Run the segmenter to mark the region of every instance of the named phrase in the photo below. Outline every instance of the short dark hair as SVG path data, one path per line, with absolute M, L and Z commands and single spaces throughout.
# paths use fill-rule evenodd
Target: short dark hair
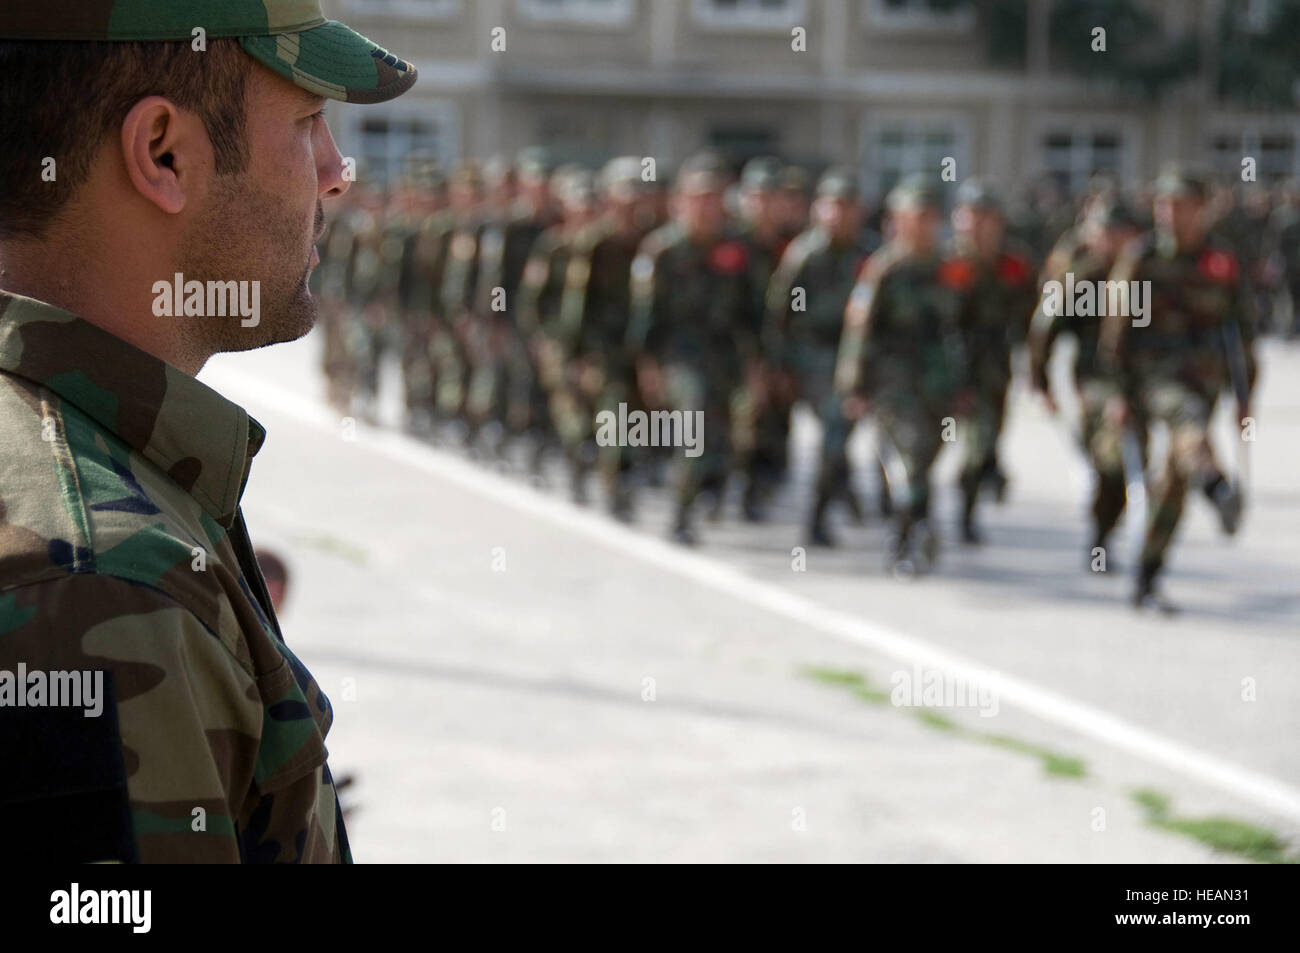
M 94 158 L 105 137 L 116 132 L 134 104 L 149 95 L 161 95 L 200 117 L 211 139 L 218 174 L 241 172 L 248 164 L 245 112 L 247 81 L 253 62 L 234 39 L 210 39 L 206 52 L 193 50 L 190 42 L 41 42 L 0 40 L 0 173 L 0 238 L 40 237 L 89 176 Z M 48 183 L 41 178 L 44 157 L 56 159 L 56 180 Z

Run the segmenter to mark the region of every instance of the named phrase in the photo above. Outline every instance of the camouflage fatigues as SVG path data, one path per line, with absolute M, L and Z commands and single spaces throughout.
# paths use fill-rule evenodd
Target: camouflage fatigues
M 1022 341 L 1036 302 L 1035 278 L 1029 251 L 1010 239 L 991 260 L 981 260 L 972 254 L 958 253 L 954 261 L 967 264 L 974 275 L 961 320 L 966 360 L 966 383 L 970 388 L 972 403 L 963 440 L 964 456 L 960 479 L 963 496 L 963 521 L 968 537 L 973 533 L 973 511 L 981 484 L 987 480 L 1003 481 L 996 451 L 1004 423 L 1007 396 L 1012 374 L 1011 357 L 1013 348 Z
M 1249 387 L 1253 387 L 1256 369 L 1253 351 L 1254 331 L 1249 296 L 1234 253 L 1209 239 L 1196 249 L 1178 250 L 1169 236 L 1156 232 L 1135 243 L 1120 256 L 1109 279 L 1113 281 L 1151 281 L 1150 325 L 1133 328 L 1131 316 L 1111 315 L 1102 320 L 1101 350 L 1115 381 L 1143 421 L 1166 423 L 1169 430 L 1169 452 L 1163 471 L 1149 495 L 1147 533 L 1141 557 L 1140 577 L 1150 580 L 1160 569 L 1182 513 L 1186 491 L 1193 482 L 1211 494 L 1223 484 L 1209 441 L 1209 425 L 1219 392 L 1230 384 L 1228 340 L 1240 340 Z
M 710 242 L 694 242 L 674 223 L 647 235 L 632 266 L 632 315 L 628 341 L 633 354 L 645 354 L 664 370 L 665 402 L 669 409 L 687 412 L 703 411 L 703 444 L 700 456 L 685 458 L 678 493 L 678 529 L 685 528 L 690 507 L 702 488 L 722 493 L 731 460 L 733 432 L 745 430 L 732 411 L 746 409 L 745 372 L 757 356 L 758 298 L 745 242 L 726 234 Z
M 823 435 L 812 522 L 818 528 L 834 493 L 848 491 L 847 444 L 855 423 L 845 418 L 833 381 L 847 302 L 869 251 L 859 243 L 835 243 L 827 232 L 816 227 L 796 237 L 787 248 L 768 286 L 763 344 L 767 360 L 778 376 L 793 379 L 793 398 L 805 400 L 822 422 Z M 802 309 L 796 310 L 793 293 L 800 288 L 804 297 Z
M 532 248 L 539 236 L 555 222 L 547 213 L 530 209 L 520 203 L 504 221 L 490 223 L 479 236 L 474 314 L 476 322 L 481 322 L 485 345 L 470 381 L 471 414 L 480 420 L 492 419 L 505 421 L 512 433 L 519 433 L 528 428 L 539 405 L 544 406 L 544 397 L 536 378 L 527 346 L 526 331 L 520 327 L 521 307 L 520 284 Z M 499 288 L 504 294 L 504 311 L 495 307 Z
M 930 494 L 929 471 L 941 449 L 944 423 L 963 380 L 964 358 L 959 316 L 975 275 L 968 264 L 959 260 L 912 256 L 889 244 L 868 258 L 849 299 L 835 373 L 836 391 L 843 396 L 859 393 L 869 396 L 877 423 L 900 457 L 907 479 L 907 497 L 898 517 L 899 538 L 905 540 L 917 521 L 928 518 Z
M 1104 546 L 1126 506 L 1126 478 L 1120 441 L 1124 436 L 1105 424 L 1104 412 L 1107 401 L 1119 391 L 1102 366 L 1099 353 L 1101 318 L 1094 316 L 1072 315 L 1063 307 L 1060 314 L 1049 314 L 1041 300 L 1032 318 L 1028 339 L 1031 382 L 1035 388 L 1046 393 L 1049 389 L 1047 370 L 1055 340 L 1062 334 L 1073 335 L 1077 343 L 1073 376 L 1081 407 L 1081 441 L 1096 476 L 1092 508 L 1094 527 L 1093 547 Z M 1073 273 L 1075 284 L 1106 280 L 1115 262 L 1092 251 L 1080 242 L 1072 229 L 1053 249 L 1043 272 L 1043 283 L 1054 281 L 1065 282 L 1067 273 Z M 1136 427 L 1144 457 L 1147 428 L 1139 423 Z
M 282 639 L 238 506 L 264 431 L 245 412 L 197 381 L 77 317 L 30 299 L 0 295 L 0 670 L 103 670 L 109 701 L 99 719 L 52 708 L 0 708 L 0 803 L 33 830 L 39 859 L 71 861 L 348 862 L 351 856 L 326 758 L 325 738 L 333 718 L 329 701 Z M 205 813 L 204 830 L 194 829 L 198 808 Z
M 607 222 L 595 222 L 575 234 L 564 272 L 564 285 L 559 311 L 545 329 L 550 357 L 547 368 L 554 424 L 568 453 L 578 455 L 577 466 L 583 466 L 584 445 L 593 439 L 595 415 L 604 409 L 616 413 L 620 402 L 632 409 L 642 409 L 627 348 L 631 302 L 631 271 L 642 237 L 639 233 L 622 233 Z M 616 510 L 628 504 L 626 475 L 634 458 L 631 447 L 598 447 L 596 460 Z

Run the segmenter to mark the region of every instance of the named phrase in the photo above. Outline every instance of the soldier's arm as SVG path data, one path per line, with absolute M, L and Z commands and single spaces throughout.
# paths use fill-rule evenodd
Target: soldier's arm
M 551 272 L 551 258 L 554 250 L 550 245 L 539 240 L 535 245 L 527 260 L 516 296 L 517 325 L 521 334 L 526 338 L 530 338 L 542 328 L 541 303 Z
M 1236 362 L 1245 375 L 1244 393 L 1237 393 L 1240 413 L 1248 413 L 1258 373 L 1255 351 L 1255 344 L 1257 321 L 1257 310 L 1249 276 L 1241 268 L 1234 284 L 1232 308 L 1224 320 L 1233 327 L 1227 329 L 1226 346 L 1238 353 L 1228 353 L 1228 362 Z
M 1133 318 L 1121 313 L 1112 313 L 1102 319 L 1099 335 L 1098 354 L 1099 364 L 1114 385 L 1127 394 L 1133 391 L 1132 369 L 1127 354 L 1127 336 L 1134 331 L 1129 325 Z M 1145 241 L 1136 240 L 1120 253 L 1108 277 L 1108 281 L 1128 282 L 1138 280 L 1146 247 Z M 1144 329 L 1138 328 L 1138 334 Z
M 24 819 L 21 828 L 6 830 L 10 858 L 23 855 L 12 850 L 15 837 L 44 861 L 240 862 L 238 814 L 261 768 L 258 752 L 265 716 L 254 677 L 236 657 L 229 633 L 219 637 L 176 601 L 153 588 L 98 574 L 79 574 L 20 587 L 0 595 L 0 671 L 78 672 L 83 707 L 0 707 L 0 800 L 9 816 Z
M 1062 315 L 1049 313 L 1045 300 L 1045 295 L 1040 294 L 1031 316 L 1026 340 L 1031 382 L 1036 389 L 1049 393 L 1047 369 L 1055 341 L 1062 331 Z M 1040 276 L 1039 287 L 1046 287 L 1049 282 L 1062 281 L 1069 266 L 1069 256 L 1058 246 L 1049 256 Z
M 781 367 L 786 363 L 793 289 L 799 285 L 805 258 L 801 250 L 801 243 L 796 240 L 788 245 L 769 282 L 765 298 L 765 314 L 762 333 L 762 347 L 765 358 L 771 365 Z
M 886 277 L 883 256 L 879 252 L 867 260 L 851 293 L 845 310 L 844 323 L 837 355 L 834 382 L 835 390 L 843 396 L 848 396 L 862 391 L 865 387 L 869 370 L 871 334 L 877 319 L 880 299 L 879 290 Z
M 591 277 L 593 271 L 595 243 L 584 235 L 575 241 L 563 276 L 563 283 L 556 319 L 547 333 L 557 344 L 566 359 L 573 357 L 577 349 L 587 318 L 592 284 Z
M 644 247 L 638 253 L 631 266 L 631 313 L 627 330 L 627 350 L 634 355 L 645 353 L 655 356 L 663 333 L 663 310 L 665 295 L 663 270 L 659 268 L 655 251 Z

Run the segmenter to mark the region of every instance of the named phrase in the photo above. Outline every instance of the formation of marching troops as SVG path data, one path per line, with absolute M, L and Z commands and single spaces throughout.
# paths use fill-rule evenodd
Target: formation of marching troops
M 846 446 L 856 425 L 867 417 L 875 423 L 880 497 L 872 504 L 891 522 L 885 561 L 898 572 L 928 572 L 940 550 L 931 514 L 931 469 L 946 442 L 960 447 L 961 539 L 979 545 L 981 496 L 1002 498 L 1008 482 L 997 453 L 1017 353 L 1025 353 L 1030 383 L 1055 413 L 1046 367 L 1061 334 L 1077 339 L 1073 377 L 1082 413 L 1077 439 L 1095 474 L 1089 566 L 1105 548 L 1147 463 L 1148 436 L 1157 423 L 1168 429 L 1167 455 L 1146 493 L 1146 537 L 1135 571 L 1134 604 L 1169 608 L 1156 585 L 1189 489 L 1202 491 L 1230 534 L 1241 520 L 1241 486 L 1224 472 L 1209 440 L 1210 419 L 1222 391 L 1232 391 L 1239 421 L 1250 416 L 1256 330 L 1286 289 L 1300 303 L 1300 193 L 1284 186 L 1279 201 L 1242 200 L 1191 168 L 1172 166 L 1135 202 L 1099 175 L 1077 205 L 1038 195 L 1028 209 L 1012 214 L 992 187 L 976 179 L 959 184 L 948 216 L 939 172 L 904 177 L 870 220 L 852 170 L 832 168 L 813 183 L 804 170 L 765 157 L 747 162 L 736 181 L 720 157 L 704 152 L 683 162 L 669 188 L 661 187 L 647 158 L 617 157 L 598 171 L 553 164 L 535 147 L 515 158 L 463 163 L 447 173 L 422 165 L 389 194 L 355 186 L 332 215 L 317 274 L 330 398 L 341 414 L 374 418 L 382 353 L 400 356 L 407 429 L 426 437 L 454 430 L 475 452 L 500 455 L 510 440 L 526 437 L 536 471 L 549 451 L 564 454 L 575 501 L 587 502 L 590 479 L 599 478 L 614 517 L 633 519 L 636 485 L 662 480 L 669 449 L 597 445 L 596 415 L 619 408 L 700 412 L 705 425 L 702 452 L 678 459 L 672 538 L 694 543 L 698 508 L 719 515 L 732 477 L 743 481 L 742 517 L 759 522 L 787 473 L 791 410 L 802 401 L 822 423 L 822 444 L 806 530 L 811 545 L 834 546 L 828 511 L 837 502 L 862 519 Z M 1126 312 L 1098 316 L 1048 304 L 1044 282 L 1068 280 L 1071 287 L 1104 281 L 1151 282 L 1145 322 Z

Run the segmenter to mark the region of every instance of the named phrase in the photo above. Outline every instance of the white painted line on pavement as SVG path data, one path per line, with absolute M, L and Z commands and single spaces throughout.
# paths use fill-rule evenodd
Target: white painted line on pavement
M 868 648 L 904 664 L 939 669 L 970 684 L 989 684 L 989 668 L 902 632 L 820 605 L 808 598 L 754 578 L 726 564 L 624 526 L 608 518 L 541 493 L 517 480 L 491 471 L 396 432 L 370 429 L 357 423 L 355 444 L 547 521 L 662 569 L 825 633 Z M 1102 710 L 1012 676 L 998 675 L 993 683 L 1000 701 L 1218 788 L 1292 820 L 1300 820 L 1300 791 L 1278 780 L 1149 731 Z M 211 368 L 203 374 L 204 382 L 247 403 L 339 436 L 341 419 L 329 408 L 262 380 L 223 368 Z

